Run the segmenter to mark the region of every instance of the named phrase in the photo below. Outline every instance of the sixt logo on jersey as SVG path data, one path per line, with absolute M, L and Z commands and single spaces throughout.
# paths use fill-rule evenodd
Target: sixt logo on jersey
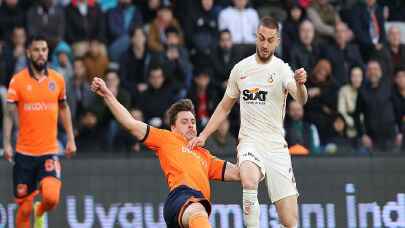
M 266 101 L 266 96 L 268 93 L 267 91 L 263 91 L 258 88 L 250 88 L 252 89 L 247 89 L 243 90 L 243 100 L 248 101 L 259 101 L 263 102 Z

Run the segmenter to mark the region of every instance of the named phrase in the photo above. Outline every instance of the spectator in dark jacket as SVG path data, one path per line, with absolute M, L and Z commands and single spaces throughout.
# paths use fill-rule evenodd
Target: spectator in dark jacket
M 109 45 L 109 56 L 111 60 L 115 62 L 118 61 L 121 54 L 127 50 L 130 44 L 130 36 L 133 34 L 130 34 L 131 29 L 136 25 L 142 25 L 142 15 L 138 8 L 131 4 L 133 0 L 119 0 L 118 5 L 112 9 L 107 12 L 107 26 Z
M 299 7 L 300 6 L 296 3 L 290 7 L 287 19 L 283 22 L 282 29 L 282 53 L 284 60 L 288 62 L 290 57 L 290 53 L 292 48 L 295 44 L 299 43 L 299 26 L 305 17 L 303 9 Z
M 210 117 L 213 113 L 216 107 L 219 102 L 220 97 L 217 89 L 211 81 L 210 78 L 212 74 L 210 70 L 206 68 L 197 69 L 194 75 L 194 82 L 189 91 L 187 97 L 190 98 L 195 106 L 197 123 L 197 127 L 202 130 L 206 125 Z
M 329 61 L 325 59 L 321 59 L 316 65 L 312 73 L 309 78 L 308 85 L 308 95 L 309 97 L 308 102 L 305 107 L 305 119 L 310 122 L 315 124 L 318 129 L 320 134 L 321 144 L 325 143 L 327 138 L 329 138 L 333 132 L 331 128 L 333 121 L 333 117 L 336 112 L 337 102 L 337 95 L 338 89 L 336 85 L 333 80 L 332 71 L 331 65 Z
M 336 26 L 335 41 L 333 44 L 327 46 L 325 55 L 328 60 L 332 63 L 333 73 L 334 78 L 336 83 L 339 87 L 349 82 L 349 70 L 354 66 L 363 66 L 363 62 L 361 54 L 357 46 L 353 44 L 349 43 L 348 27 L 343 22 L 339 22 Z
M 0 40 L 2 40 L 9 41 L 11 38 L 10 33 L 11 35 L 13 30 L 16 26 L 21 27 L 25 26 L 25 15 L 24 11 L 20 8 L 18 4 L 18 0 L 4 0 L 0 7 Z
M 91 39 L 96 39 L 104 42 L 106 40 L 105 34 L 106 32 L 104 16 L 99 6 L 95 0 L 72 0 L 68 7 L 65 9 L 66 15 L 66 40 L 70 45 L 71 43 L 75 56 L 82 56 L 88 51 L 89 47 L 88 41 Z
M 363 55 L 368 60 L 373 51 L 380 50 L 386 41 L 385 28 L 385 20 L 383 14 L 383 8 L 377 4 L 376 0 L 367 0 L 366 3 L 361 2 L 355 5 L 352 10 L 352 16 L 350 24 Z
M 229 131 L 230 127 L 230 123 L 228 119 L 226 119 L 226 120 L 222 122 L 217 131 L 213 134 L 207 139 L 206 148 L 213 152 L 215 156 L 222 158 L 225 156 L 231 156 L 235 154 L 236 153 L 236 149 L 237 143 L 235 139 L 231 134 Z
M 213 0 L 200 0 L 200 4 L 196 4 L 197 9 L 191 20 L 191 27 L 189 32 L 186 37 L 190 37 L 190 41 L 193 48 L 195 48 L 197 52 L 206 52 L 213 48 L 217 46 L 218 40 L 218 23 L 217 25 L 218 15 L 219 11 L 217 6 L 215 6 Z
M 148 89 L 140 95 L 140 102 L 139 106 L 144 115 L 145 122 L 155 127 L 161 127 L 163 124 L 163 119 L 165 112 L 172 103 L 175 93 L 174 88 L 167 82 L 162 68 L 158 65 L 151 65 L 148 81 Z
M 333 131 L 332 135 L 327 139 L 326 144 L 324 149 L 324 153 L 328 155 L 351 155 L 351 156 L 355 155 L 354 145 L 352 141 L 347 137 L 346 132 L 346 125 L 344 117 L 340 114 L 336 114 L 333 119 L 333 126 L 332 124 Z
M 11 77 L 22 69 L 27 66 L 27 60 L 25 52 L 25 45 L 27 38 L 26 33 L 24 28 L 18 26 L 14 28 L 12 34 L 11 41 L 6 43 L 5 47 L 3 49 L 3 55 L 5 66 L 5 71 L 4 84 L 7 85 L 11 79 Z
M 393 99 L 396 118 L 397 124 L 399 128 L 400 134 L 403 135 L 398 137 L 398 138 L 402 138 L 402 137 L 405 133 L 405 68 L 401 67 L 396 70 L 395 77 L 395 89 L 393 95 Z M 403 141 L 402 140 L 401 151 L 404 152 L 405 150 L 405 145 Z
M 300 25 L 299 32 L 299 36 L 300 42 L 294 45 L 291 51 L 290 62 L 293 69 L 297 69 L 303 67 L 309 72 L 311 72 L 318 61 L 320 57 L 321 53 L 321 48 L 319 44 L 314 41 L 315 35 L 314 27 L 312 23 L 308 20 L 304 20 Z
M 398 130 L 397 125 L 392 97 L 391 82 L 387 80 L 388 76 L 384 76 L 379 61 L 371 60 L 368 62 L 366 76 L 367 80 L 364 87 L 360 90 L 356 106 L 355 116 L 358 132 L 361 137 L 363 146 L 374 151 L 385 152 L 395 150 L 396 145 L 400 145 L 401 137 Z M 360 114 L 364 114 L 364 123 L 360 119 Z
M 146 82 L 149 64 L 150 63 L 151 55 L 146 47 L 146 34 L 141 27 L 136 26 L 131 33 L 131 46 L 127 50 L 122 56 L 119 63 L 120 67 L 120 75 L 122 83 L 121 82 L 122 86 L 126 88 L 133 96 L 138 93 L 145 91 L 147 88 L 147 84 Z
M 47 37 L 49 46 L 52 50 L 55 48 L 58 42 L 64 39 L 65 31 L 65 14 L 62 8 L 56 5 L 53 0 L 40 0 L 39 3 L 30 8 L 27 14 L 27 27 L 29 35 L 42 35 Z

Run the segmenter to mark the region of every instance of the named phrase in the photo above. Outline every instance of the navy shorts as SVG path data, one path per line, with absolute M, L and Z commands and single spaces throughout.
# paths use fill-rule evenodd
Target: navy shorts
M 23 198 L 38 190 L 38 184 L 43 178 L 51 176 L 60 179 L 61 168 L 59 160 L 56 155 L 46 155 L 37 157 L 24 155 L 17 152 L 14 158 L 15 163 L 13 169 L 14 194 L 17 199 Z
M 197 202 L 201 203 L 205 208 L 209 216 L 211 209 L 211 205 L 209 201 L 204 197 L 202 193 L 184 185 L 180 185 L 171 191 L 168 196 L 165 202 L 164 207 L 164 218 L 168 228 L 181 228 L 182 226 L 180 220 L 186 207 L 192 203 Z

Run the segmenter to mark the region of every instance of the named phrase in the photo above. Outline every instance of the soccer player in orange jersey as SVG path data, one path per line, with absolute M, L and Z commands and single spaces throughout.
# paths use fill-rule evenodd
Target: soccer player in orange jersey
M 31 215 L 33 210 L 33 200 L 39 192 L 43 200 L 34 205 L 35 228 L 42 227 L 44 222 L 44 214 L 58 205 L 61 186 L 60 174 L 61 168 L 56 154 L 59 150 L 57 140 L 57 123 L 59 114 L 67 135 L 67 142 L 65 153 L 69 158 L 75 153 L 76 147 L 72 128 L 71 115 L 66 99 L 64 78 L 55 71 L 47 67 L 48 53 L 48 46 L 44 37 L 37 36 L 30 38 L 26 52 L 29 62 L 28 66 L 13 76 L 9 86 L 7 97 L 7 110 L 4 117 L 4 153 L 5 159 L 15 162 L 13 169 L 14 191 L 18 208 L 16 219 L 17 228 L 29 228 Z M 15 155 L 14 156 L 11 141 L 11 134 L 14 120 L 19 128 Z
M 229 162 L 221 160 L 210 154 L 206 149 L 199 147 L 189 150 L 187 146 L 188 141 L 194 138 L 197 134 L 194 107 L 190 100 L 181 100 L 172 105 L 168 111 L 168 114 L 170 119 L 171 131 L 154 128 L 142 122 L 135 120 L 127 110 L 119 103 L 111 92 L 106 86 L 104 81 L 99 78 L 94 78 L 91 87 L 94 92 L 103 97 L 106 104 L 120 123 L 149 148 L 155 151 L 160 161 L 161 167 L 166 177 L 170 192 L 164 206 L 164 216 L 166 223 L 169 228 L 185 227 L 196 228 L 205 228 L 210 227 L 208 217 L 211 211 L 210 198 L 210 189 L 209 180 L 236 181 L 240 180 L 238 168 L 233 164 Z

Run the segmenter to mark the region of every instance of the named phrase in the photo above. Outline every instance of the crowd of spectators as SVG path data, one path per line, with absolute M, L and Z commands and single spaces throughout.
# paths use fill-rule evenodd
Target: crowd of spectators
M 304 67 L 309 75 L 307 84 L 309 100 L 305 107 L 289 99 L 285 120 L 285 134 L 291 154 L 336 156 L 341 155 L 404 154 L 405 142 L 402 137 L 405 132 L 405 47 L 404 43 L 405 23 L 405 1 L 397 0 L 171 0 L 0 0 L 0 92 L 4 109 L 6 88 L 12 76 L 27 65 L 24 46 L 29 35 L 46 35 L 50 49 L 49 66 L 60 72 L 65 78 L 69 105 L 70 105 L 79 152 L 88 153 L 92 151 L 144 151 L 143 147 L 119 126 L 101 100 L 90 91 L 89 82 L 96 76 L 102 77 L 121 103 L 128 109 L 134 117 L 156 127 L 170 128 L 164 111 L 176 100 L 184 97 L 191 98 L 195 105 L 199 131 L 203 128 L 223 95 L 229 73 L 235 63 L 255 52 L 255 32 L 261 17 L 270 15 L 280 22 L 281 44 L 275 54 L 288 62 L 293 70 Z M 216 154 L 235 154 L 239 124 L 239 112 L 237 106 L 221 127 L 206 143 Z M 60 132 L 59 137 L 63 145 L 64 133 Z

